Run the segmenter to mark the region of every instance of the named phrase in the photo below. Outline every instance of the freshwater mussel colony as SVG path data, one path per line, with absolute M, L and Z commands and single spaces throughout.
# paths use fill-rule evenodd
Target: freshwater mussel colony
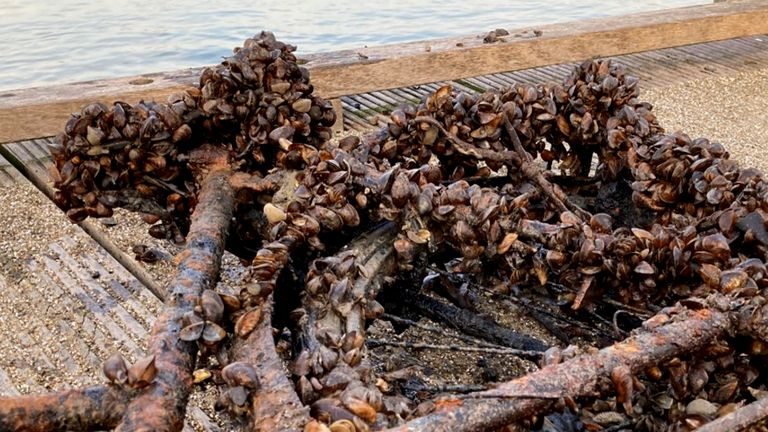
M 331 137 L 330 127 L 336 120 L 331 104 L 312 94 L 308 71 L 297 64 L 293 46 L 277 41 L 272 33 L 265 32 L 248 40 L 220 65 L 204 69 L 199 86 L 169 96 L 166 103 L 141 102 L 133 106 L 117 101 L 110 107 L 100 103 L 91 104 L 72 116 L 51 151 L 55 159 L 57 171 L 55 201 L 74 222 L 89 217 L 109 217 L 113 207 L 122 207 L 141 212 L 147 222 L 153 225 L 149 233 L 155 237 L 182 241 L 189 224 L 189 216 L 194 208 L 197 185 L 190 168 L 196 162 L 192 150 L 206 143 L 224 147 L 231 151 L 241 171 L 262 175 L 271 168 L 299 168 L 319 161 L 318 151 Z
M 768 188 L 760 172 L 737 167 L 721 144 L 679 133 L 665 134 L 648 105 L 638 100 L 637 79 L 609 61 L 586 61 L 559 85 L 518 85 L 473 96 L 444 86 L 417 106 L 403 106 L 392 112 L 385 127 L 361 140 L 351 136 L 331 144 L 329 127 L 335 120 L 330 104 L 313 94 L 307 70 L 298 66 L 291 47 L 262 32 L 218 66 L 202 72 L 200 87 L 172 96 L 167 103 L 90 105 L 71 119 L 54 151 L 58 172 L 56 201 L 73 220 L 109 216 L 114 206 L 142 211 L 153 235 L 181 240 L 196 200 L 195 151 L 210 146 L 227 149 L 234 168 L 251 175 L 238 194 L 234 241 L 253 241 L 249 282 L 239 295 L 236 317 L 249 314 L 275 289 L 280 272 L 294 259 L 293 268 L 305 281 L 300 305 L 292 314 L 296 347 L 290 361 L 298 392 L 317 420 L 307 430 L 362 431 L 379 429 L 425 411 L 374 376 L 364 343 L 365 319 L 374 319 L 384 311 L 373 298 L 384 276 L 395 277 L 394 267 L 425 275 L 427 264 L 471 276 L 475 284 L 490 287 L 525 287 L 557 285 L 562 314 L 575 313 L 607 298 L 650 316 L 682 299 L 691 308 L 713 291 L 749 298 L 761 295 L 768 282 L 766 271 Z M 586 431 L 621 424 L 639 430 L 688 430 L 764 395 L 766 380 L 759 367 L 768 352 L 767 342 L 742 334 L 646 371 L 616 398 L 607 376 L 606 397 L 579 400 L 578 412 L 569 414 Z M 396 266 L 390 268 L 370 259 L 338 251 L 342 243 L 389 220 L 394 230 L 385 234 L 395 252 Z M 248 335 L 221 320 L 234 341 Z M 545 416 L 538 416 L 528 426 L 540 427 Z M 555 347 L 545 358 L 563 358 Z

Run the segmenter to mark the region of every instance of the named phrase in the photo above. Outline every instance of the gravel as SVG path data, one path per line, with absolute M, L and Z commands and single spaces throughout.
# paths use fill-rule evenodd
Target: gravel
M 145 353 L 149 329 L 162 304 L 84 232 L 74 224 L 39 191 L 22 179 L 15 184 L 0 188 L 0 395 L 35 393 L 105 383 L 101 369 L 102 361 L 117 350 L 131 363 Z M 115 215 L 116 225 L 102 230 L 129 255 L 134 244 L 142 244 L 174 254 L 178 247 L 151 238 L 147 233 L 147 226 L 135 215 L 119 210 Z M 217 393 L 215 386 L 203 384 L 193 393 L 190 423 L 195 430 L 207 430 L 200 425 L 201 411 L 224 428 L 228 426 L 212 409 Z M 173 275 L 170 260 L 163 260 L 145 267 L 155 279 L 163 283 Z M 230 266 L 234 265 L 231 256 L 227 260 Z
M 768 69 L 760 69 L 728 76 L 719 76 L 691 81 L 677 85 L 641 92 L 640 99 L 652 103 L 660 123 L 670 132 L 681 130 L 693 138 L 706 137 L 713 141 L 721 142 L 729 151 L 732 159 L 740 162 L 741 166 L 758 168 L 764 172 L 768 172 L 768 99 Z

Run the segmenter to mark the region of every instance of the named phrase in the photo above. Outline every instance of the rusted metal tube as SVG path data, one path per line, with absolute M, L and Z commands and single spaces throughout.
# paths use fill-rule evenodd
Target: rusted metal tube
M 295 391 L 294 386 L 285 373 L 282 360 L 276 353 L 272 331 L 271 321 L 272 311 L 272 296 L 270 295 L 261 306 L 261 318 L 257 327 L 246 339 L 238 338 L 235 343 L 231 354 L 235 360 L 251 363 L 257 372 L 261 386 L 253 396 L 252 403 L 252 430 L 259 431 L 299 432 L 304 430 L 304 425 L 310 421 L 309 408 L 303 405 Z
M 185 250 L 179 254 L 175 277 L 167 288 L 165 307 L 154 323 L 149 342 L 149 352 L 154 355 L 158 373 L 153 383 L 129 405 L 122 421 L 115 430 L 122 431 L 178 431 L 182 429 L 187 404 L 193 381 L 191 373 L 194 367 L 197 348 L 196 343 L 180 341 L 179 336 L 184 314 L 193 311 L 197 300 L 204 289 L 214 287 L 219 274 L 220 264 L 233 211 L 233 192 L 229 182 L 230 170 L 222 165 L 213 165 L 203 181 L 196 208 L 192 215 L 192 221 Z
M 532 415 L 544 413 L 560 398 L 593 395 L 598 392 L 598 383 L 601 378 L 609 377 L 616 367 L 625 366 L 634 373 L 649 365 L 654 365 L 686 352 L 694 351 L 732 329 L 734 325 L 729 314 L 708 309 L 694 311 L 684 310 L 668 323 L 649 331 L 642 331 L 593 355 L 583 355 L 505 383 L 492 390 L 470 394 L 465 398 L 446 401 L 438 404 L 438 411 L 387 430 L 391 432 L 436 432 L 440 431 L 467 432 L 494 430 Z
M 96 386 L 87 388 L 68 390 L 40 395 L 17 396 L 0 398 L 0 431 L 21 430 L 31 432 L 96 430 L 101 429 L 110 429 L 116 426 L 125 412 L 129 398 L 128 392 L 115 386 Z
M 763 398 L 708 423 L 700 427 L 697 431 L 702 432 L 716 432 L 725 431 L 734 432 L 752 430 L 759 430 L 758 426 L 768 426 L 768 398 Z

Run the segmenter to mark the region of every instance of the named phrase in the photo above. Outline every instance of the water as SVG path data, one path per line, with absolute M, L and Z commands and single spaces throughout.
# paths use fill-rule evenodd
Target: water
M 477 3 L 461 0 L 443 0 L 439 3 L 425 0 L 392 0 L 388 1 L 342 0 L 329 1 L 309 0 L 292 2 L 268 0 L 258 2 L 195 0 L 105 0 L 96 2 L 83 0 L 0 0 L 0 90 L 141 74 L 217 63 L 246 38 L 265 28 L 275 32 L 279 39 L 298 46 L 298 54 L 470 34 L 481 34 L 498 27 L 512 29 L 529 26 L 707 3 L 707 0 L 648 0 L 641 2 L 621 0 L 580 1 L 515 0 L 487 0 Z

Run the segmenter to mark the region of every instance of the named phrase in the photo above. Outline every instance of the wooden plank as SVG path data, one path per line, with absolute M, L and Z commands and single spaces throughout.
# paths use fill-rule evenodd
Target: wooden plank
M 22 178 L 20 174 L 4 157 L 0 155 L 0 187 L 8 187 L 13 185 L 17 181 Z
M 36 260 L 31 260 L 28 264 L 29 269 L 37 274 L 42 282 L 37 289 L 24 294 L 29 296 L 31 300 L 36 300 L 44 304 L 43 295 L 36 290 L 44 290 L 46 295 L 56 299 L 55 303 L 46 309 L 46 313 L 65 319 L 70 319 L 71 324 L 76 328 L 79 333 L 89 336 L 89 350 L 95 355 L 105 358 L 113 353 L 116 348 L 107 344 L 107 337 L 87 313 L 84 305 L 64 290 L 57 274 L 53 273 Z M 130 360 L 136 359 L 132 354 Z M 99 358 L 99 365 L 103 362 Z
M 37 147 L 45 150 L 44 143 L 16 142 L 0 146 L 0 154 L 19 168 L 26 177 L 51 200 L 54 190 L 48 167 L 51 163 L 50 157 L 42 159 L 35 157 L 30 147 Z M 119 248 L 99 227 L 98 223 L 90 219 L 77 223 L 80 227 L 116 259 L 158 298 L 163 298 L 163 289 L 146 270 L 142 267 L 127 253 Z
M 688 47 L 681 47 L 677 49 L 677 52 L 685 55 L 684 61 L 691 65 L 695 66 L 706 73 L 716 74 L 706 69 L 705 68 L 713 62 L 710 59 L 705 57 L 704 53 L 698 50 L 692 49 L 693 45 Z M 726 71 L 730 73 L 734 73 L 738 72 L 738 69 L 732 66 L 732 62 L 731 58 L 732 56 L 725 53 L 719 52 L 716 60 L 718 68 Z
M 19 101 L 14 101 L 15 97 L 0 95 L 0 143 L 10 142 L 55 135 L 61 131 L 71 113 L 78 112 L 85 104 L 98 101 L 110 104 L 117 100 L 135 103 L 143 99 L 163 99 L 172 93 L 189 86 L 180 84 L 163 86 L 146 90 L 134 91 L 125 88 L 125 83 L 120 80 L 112 80 L 115 86 L 111 86 L 109 82 L 100 84 L 97 92 L 85 91 L 81 94 L 87 97 L 78 96 L 76 91 L 59 87 L 43 88 L 38 88 L 39 93 L 48 93 L 48 97 L 40 98 L 36 97 L 29 100 Z M 12 94 L 26 94 L 28 91 L 19 91 Z M 80 86 L 72 85 L 75 89 Z
M 98 281 L 92 277 L 90 273 L 92 270 L 87 264 L 84 266 L 74 258 L 59 244 L 53 243 L 48 247 L 63 265 L 65 269 L 68 269 L 73 279 L 80 287 L 94 302 L 102 308 L 104 314 L 110 315 L 124 329 L 125 329 L 131 338 L 137 340 L 146 340 L 148 336 L 148 332 L 136 318 L 124 308 L 122 304 L 114 299 L 101 284 L 104 281 Z M 149 326 L 151 323 L 145 323 Z M 99 312 L 91 310 L 95 313 Z
M 333 99 L 329 102 L 331 102 L 336 115 L 336 120 L 334 124 L 331 129 L 334 133 L 343 131 L 344 117 L 344 111 L 342 108 L 342 104 L 340 99 Z
M 742 2 L 725 2 L 691 7 L 536 27 L 543 32 L 540 37 L 526 38 L 508 37 L 505 42 L 485 44 L 475 35 L 304 56 L 306 66 L 311 70 L 313 83 L 318 94 L 330 99 L 342 96 L 444 80 L 449 80 L 579 60 L 596 56 L 611 56 L 758 34 L 768 33 L 768 0 L 751 0 Z M 87 102 L 122 100 L 133 103 L 141 99 L 163 99 L 172 92 L 197 83 L 200 68 L 172 72 L 6 92 L 0 94 L 0 143 L 53 135 L 59 132 L 69 115 Z M 510 33 L 521 33 L 524 29 Z
M 14 396 L 19 394 L 19 393 L 13 381 L 6 372 L 5 369 L 9 367 L 13 362 L 8 358 L 3 358 L 0 364 L 0 396 Z M 4 278 L 0 274 L 0 294 L 4 297 L 11 295 Z M 0 318 L 3 318 L 2 312 L 6 312 L 0 309 Z M 6 354 L 12 354 L 11 352 Z
M 730 41 L 729 48 L 733 49 L 735 53 L 738 51 L 742 57 L 757 62 L 764 61 L 768 56 L 768 42 L 755 42 L 761 44 L 760 48 L 758 48 L 744 40 L 733 40 L 735 41 Z
M 476 37 L 430 41 L 431 50 L 427 53 L 422 42 L 336 53 L 307 58 L 317 90 L 324 95 L 346 94 L 427 82 L 487 74 L 577 60 L 597 56 L 609 56 L 763 33 L 768 30 L 768 3 L 764 1 L 751 1 L 742 3 L 722 3 L 603 19 L 539 27 L 543 32 L 542 37 L 527 39 L 508 38 L 504 43 L 484 44 Z M 365 55 L 368 59 L 361 59 L 358 52 Z
M 0 369 L 0 396 L 15 396 L 19 395 L 19 393 L 15 386 L 15 385 L 7 374 L 3 369 Z
M 402 104 L 402 101 L 392 98 L 392 96 L 384 91 L 378 91 L 373 93 L 372 91 L 371 96 L 377 98 L 381 100 L 386 104 L 391 105 L 397 107 Z
M 107 310 L 102 307 L 82 288 L 78 282 L 63 270 L 58 262 L 47 256 L 42 256 L 40 259 L 47 270 L 58 276 L 59 280 L 71 296 L 79 300 L 82 304 L 90 317 L 91 317 L 106 330 L 119 346 L 125 347 L 127 351 L 137 358 L 141 355 L 142 351 L 135 341 L 125 331 L 110 315 Z
M 197 423 L 202 429 L 208 432 L 220 432 L 221 428 L 211 420 L 205 412 L 197 405 L 191 405 L 188 407 L 187 418 L 187 422 L 191 419 Z
M 33 259 L 28 265 L 29 269 L 36 272 L 40 279 L 34 288 L 23 291 L 24 297 L 31 302 L 36 302 L 40 305 L 46 305 L 44 312 L 47 318 L 56 320 L 61 334 L 65 337 L 57 344 L 59 351 L 67 351 L 81 360 L 80 366 L 83 374 L 88 376 L 88 371 L 100 371 L 103 361 L 98 356 L 98 351 L 94 352 L 95 348 L 104 349 L 102 353 L 106 353 L 106 345 L 98 345 L 94 344 L 90 346 L 85 342 L 84 330 L 86 327 L 95 330 L 95 325 L 86 317 L 76 315 L 82 309 L 76 305 L 72 298 L 62 291 L 51 275 L 41 269 Z M 93 339 L 104 338 L 99 330 L 98 335 L 94 334 L 90 337 Z
M 153 317 L 158 313 L 163 301 L 145 287 L 139 279 L 138 279 L 109 252 L 104 247 L 93 250 L 93 255 L 99 263 L 106 268 L 108 274 L 118 283 L 122 286 L 128 289 L 130 293 L 140 300 L 144 305 L 152 305 L 154 309 L 150 309 L 150 313 Z
M 138 300 L 134 296 L 125 286 L 111 276 L 109 271 L 97 260 L 95 254 L 90 254 L 79 257 L 88 268 L 98 271 L 100 275 L 100 279 L 104 279 L 103 283 L 119 300 L 121 304 L 130 309 L 136 318 L 141 320 L 143 326 L 150 328 L 151 324 L 154 320 L 154 315 Z M 157 301 L 155 297 L 150 298 Z

